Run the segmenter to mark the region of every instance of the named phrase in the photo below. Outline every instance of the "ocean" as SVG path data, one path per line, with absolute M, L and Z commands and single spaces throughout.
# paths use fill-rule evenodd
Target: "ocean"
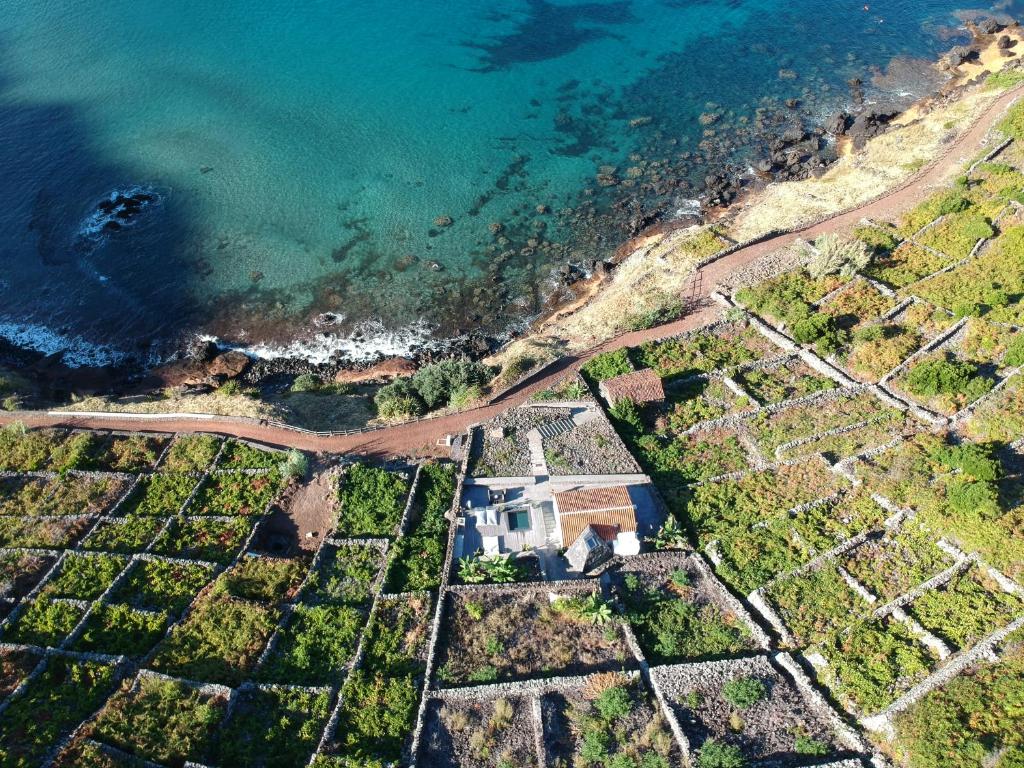
M 853 100 L 849 80 L 860 78 L 867 101 L 907 100 L 932 86 L 923 64 L 965 38 L 957 0 L 629 0 L 566 2 L 551 0 L 329 2 L 106 0 L 3 0 L 0 25 L 0 336 L 29 349 L 62 354 L 68 364 L 154 363 L 199 336 L 268 356 L 365 360 L 479 332 L 498 338 L 523 328 L 549 301 L 561 266 L 602 260 L 640 227 L 693 211 L 705 176 L 725 163 L 740 171 L 763 153 L 766 134 L 790 124 L 815 125 Z

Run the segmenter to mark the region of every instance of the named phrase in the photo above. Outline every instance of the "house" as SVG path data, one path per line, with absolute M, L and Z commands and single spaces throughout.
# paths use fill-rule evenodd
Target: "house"
M 601 542 L 610 547 L 612 553 L 619 555 L 633 555 L 639 553 L 640 545 L 637 533 L 637 522 L 636 507 L 625 485 L 606 487 L 583 487 L 559 491 L 553 493 L 553 503 L 562 545 L 567 548 L 566 556 L 576 570 L 584 570 L 591 566 L 590 561 L 600 554 Z
M 638 404 L 659 403 L 665 401 L 665 394 L 661 378 L 653 369 L 647 368 L 642 370 L 620 375 L 601 382 L 599 386 L 600 393 L 610 406 L 614 407 L 620 400 L 627 398 Z

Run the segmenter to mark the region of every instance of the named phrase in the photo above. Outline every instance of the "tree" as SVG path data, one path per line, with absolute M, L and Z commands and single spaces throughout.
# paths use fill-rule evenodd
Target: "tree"
M 412 385 L 429 410 L 448 405 L 454 392 L 473 386 L 482 387 L 490 377 L 490 371 L 486 366 L 466 359 L 451 359 L 428 365 L 418 370 L 412 378 Z

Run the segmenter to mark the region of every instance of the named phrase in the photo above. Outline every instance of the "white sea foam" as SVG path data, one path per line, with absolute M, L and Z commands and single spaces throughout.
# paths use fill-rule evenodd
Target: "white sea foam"
M 379 321 L 373 320 L 360 323 L 354 332 L 347 336 L 320 332 L 308 337 L 280 345 L 261 343 L 250 345 L 229 343 L 211 335 L 199 335 L 202 341 L 214 342 L 219 348 L 241 351 L 251 358 L 267 360 L 288 359 L 299 359 L 318 364 L 340 361 L 369 362 L 381 357 L 410 356 L 416 351 L 440 347 L 441 342 L 431 339 L 432 327 L 423 320 L 397 330 L 388 329 Z
M 65 335 L 40 324 L 0 320 L 0 336 L 15 346 L 49 355 L 60 354 L 62 362 L 70 368 L 93 367 L 116 365 L 123 362 L 128 358 L 127 354 L 108 345 L 91 342 L 81 337 Z

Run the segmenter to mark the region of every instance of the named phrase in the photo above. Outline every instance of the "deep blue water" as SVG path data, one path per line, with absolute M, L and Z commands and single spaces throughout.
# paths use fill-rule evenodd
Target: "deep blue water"
M 764 147 L 751 128 L 757 108 L 809 125 L 850 102 L 849 78 L 865 80 L 869 100 L 923 87 L 905 79 L 871 82 L 895 57 L 932 58 L 959 40 L 956 0 L 844 0 L 620 0 L 574 3 L 549 0 L 306 2 L 164 0 L 3 0 L 0 35 L 0 334 L 46 350 L 69 346 L 80 359 L 162 351 L 192 333 L 208 333 L 241 344 L 283 344 L 307 330 L 329 326 L 324 348 L 402 350 L 415 336 L 451 335 L 481 327 L 499 334 L 539 310 L 559 264 L 603 257 L 642 224 L 686 208 L 712 166 L 728 158 L 741 167 Z M 737 127 L 744 133 L 727 154 L 705 143 L 701 113 L 721 114 L 711 144 Z M 142 204 L 121 217 L 96 205 L 120 192 L 145 195 Z M 611 187 L 596 181 L 603 166 L 613 166 Z M 780 104 L 789 97 L 801 100 L 795 111 Z

